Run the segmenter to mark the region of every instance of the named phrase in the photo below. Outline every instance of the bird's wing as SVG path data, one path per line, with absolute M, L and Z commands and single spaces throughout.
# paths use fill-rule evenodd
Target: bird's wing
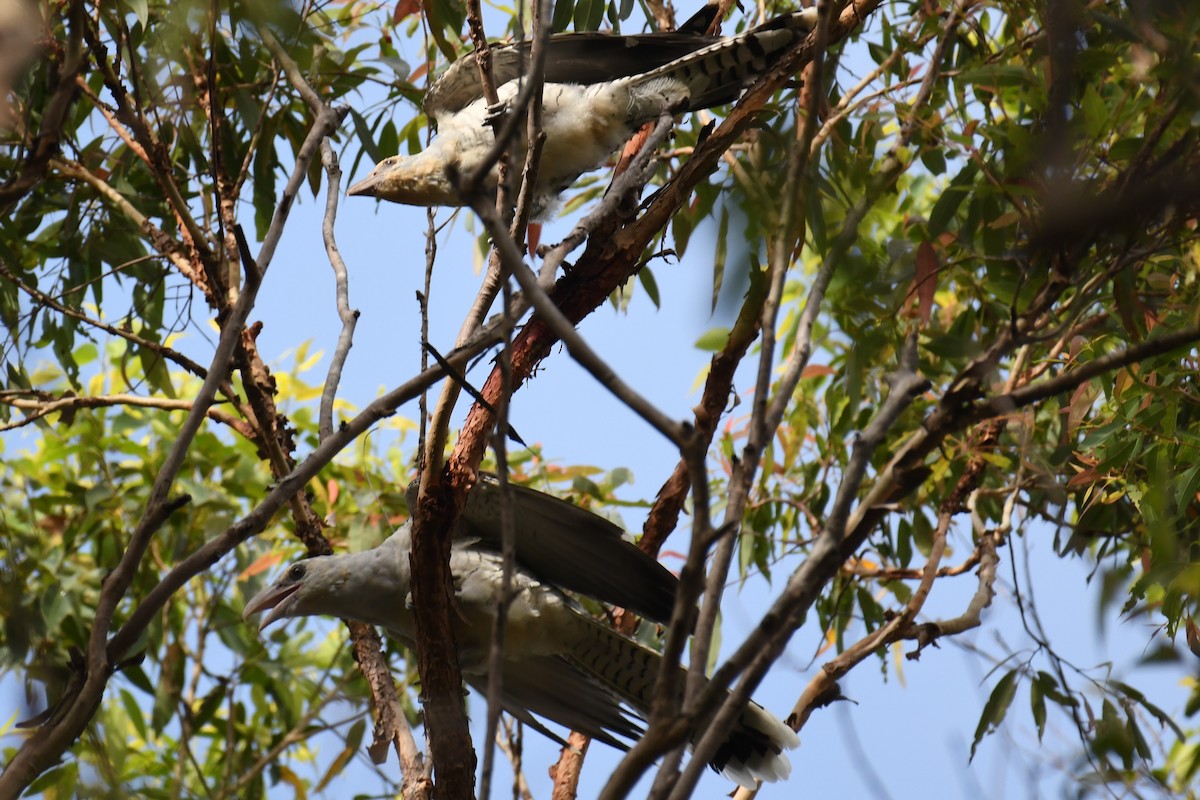
M 675 33 L 620 35 L 592 32 L 559 34 L 548 39 L 544 76 L 544 83 L 592 84 L 619 79 L 652 70 L 715 42 L 717 37 Z M 452 64 L 428 90 L 423 105 L 425 112 L 435 118 L 459 111 L 483 96 L 476 60 L 474 51 Z M 493 79 L 497 87 L 528 73 L 531 41 L 523 41 L 491 47 Z
M 677 578 L 654 558 L 624 539 L 622 529 L 608 520 L 559 498 L 520 486 L 512 486 L 514 499 L 515 557 L 521 567 L 541 580 L 555 586 L 592 597 L 610 605 L 626 608 L 657 622 L 669 622 L 673 610 Z M 479 546 L 499 551 L 502 539 L 500 490 L 494 476 L 482 473 L 479 481 L 469 494 L 455 537 L 477 539 Z M 415 484 L 409 488 L 410 505 L 415 499 Z
M 532 713 L 620 749 L 629 749 L 626 740 L 637 740 L 644 731 L 641 715 L 622 705 L 620 698 L 560 656 L 536 656 L 505 661 L 502 678 L 501 703 L 505 710 L 561 744 L 566 745 L 562 738 L 542 725 Z M 487 697 L 487 676 L 463 676 L 482 696 Z
M 597 32 L 564 33 L 551 36 L 547 41 L 544 74 L 544 83 L 591 84 L 614 80 L 649 71 L 718 41 L 720 37 L 706 34 L 719 9 L 719 5 L 711 4 L 704 7 L 675 31 L 644 34 L 620 35 Z M 458 111 L 484 96 L 474 51 L 450 65 L 428 90 L 423 105 L 427 114 L 434 118 Z M 531 40 L 515 42 L 490 47 L 494 83 L 497 87 L 528 74 Z

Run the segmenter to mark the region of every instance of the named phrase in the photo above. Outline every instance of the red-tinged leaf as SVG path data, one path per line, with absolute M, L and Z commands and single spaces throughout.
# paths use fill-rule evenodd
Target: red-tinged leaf
M 1194 655 L 1200 658 L 1200 629 L 1190 616 L 1185 622 L 1186 640 L 1189 648 Z
M 335 479 L 330 479 L 327 483 L 328 502 L 331 507 L 336 504 L 340 490 L 338 481 Z
M 409 16 L 419 12 L 422 6 L 420 0 L 398 0 L 393 11 L 392 20 L 392 25 L 397 25 Z
M 267 570 L 280 563 L 282 559 L 282 554 L 278 552 L 273 551 L 260 557 L 239 574 L 238 580 L 242 581 L 259 574 Z
M 933 245 L 928 242 L 921 242 L 918 246 L 916 253 L 915 289 L 918 300 L 919 317 L 923 326 L 930 322 L 932 308 L 937 287 L 937 277 L 939 266 L 937 255 Z
M 1135 380 L 1130 371 L 1126 369 L 1122 369 L 1115 374 L 1113 381 L 1112 396 L 1119 399 L 1126 390 L 1137 385 Z
M 674 558 L 683 561 L 687 561 L 687 555 L 683 552 L 671 550 L 664 550 L 659 552 L 659 559 L 670 558 Z
M 1088 469 L 1077 474 L 1068 480 L 1067 484 L 1067 488 L 1072 489 L 1077 489 L 1095 483 L 1100 476 L 1094 470 Z
M 1021 214 L 1017 211 L 1013 211 L 1002 214 L 988 223 L 988 227 L 993 230 L 1014 225 L 1020 222 L 1022 218 Z
M 835 374 L 835 370 L 826 365 L 814 365 L 810 364 L 802 370 L 801 380 L 831 375 Z
M 428 61 L 423 61 L 415 68 L 408 78 L 408 82 L 414 85 L 427 74 L 430 64 Z
M 1095 399 L 1097 391 L 1088 381 L 1079 385 L 1074 392 L 1068 406 L 1068 417 L 1067 424 L 1068 432 L 1074 432 L 1090 410 Z
M 536 253 L 540 242 L 540 238 L 542 227 L 541 223 L 532 222 L 528 225 L 526 238 L 527 244 L 527 249 L 529 253 Z

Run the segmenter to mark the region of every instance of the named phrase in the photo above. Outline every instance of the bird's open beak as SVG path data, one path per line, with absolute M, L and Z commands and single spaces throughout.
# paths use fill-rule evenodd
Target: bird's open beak
M 260 622 L 259 627 L 260 632 L 274 622 L 287 616 L 290 599 L 300 587 L 300 583 L 294 583 L 281 586 L 273 585 L 258 593 L 247 603 L 243 612 L 243 618 L 248 620 L 252 616 L 263 611 L 269 611 Z

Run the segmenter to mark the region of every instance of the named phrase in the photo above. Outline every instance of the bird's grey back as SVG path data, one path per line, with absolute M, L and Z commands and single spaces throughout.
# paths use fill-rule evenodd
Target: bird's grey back
M 622 529 L 608 520 L 557 497 L 516 485 L 512 488 L 516 562 L 538 579 L 570 591 L 590 596 L 610 605 L 626 608 L 657 622 L 668 622 L 673 610 L 677 578 L 654 558 L 625 539 Z M 496 477 L 484 473 L 469 494 L 453 538 L 474 540 L 476 547 L 499 552 L 502 540 L 501 513 L 502 498 Z M 409 487 L 409 504 L 416 503 L 416 485 Z

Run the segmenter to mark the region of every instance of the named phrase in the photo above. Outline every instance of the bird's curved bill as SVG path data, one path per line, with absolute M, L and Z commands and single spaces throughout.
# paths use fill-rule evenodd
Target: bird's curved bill
M 268 611 L 259 624 L 260 632 L 274 622 L 287 616 L 290 599 L 299 588 L 299 584 L 290 584 L 282 586 L 273 585 L 263 590 L 253 597 L 246 605 L 243 612 L 243 618 L 247 620 L 254 615 L 264 611 Z

